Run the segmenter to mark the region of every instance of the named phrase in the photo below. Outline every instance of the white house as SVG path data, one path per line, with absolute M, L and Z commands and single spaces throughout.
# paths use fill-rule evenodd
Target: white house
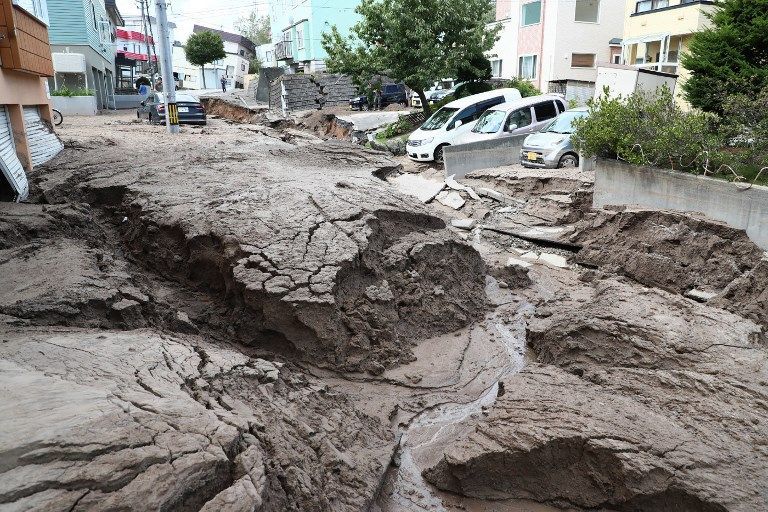
M 173 57 L 174 61 L 174 71 L 177 72 L 184 88 L 192 89 L 212 89 L 220 87 L 222 77 L 227 77 L 228 88 L 244 88 L 245 76 L 248 72 L 250 61 L 256 54 L 256 45 L 244 36 L 202 26 L 196 24 L 193 29 L 193 33 L 201 33 L 207 31 L 217 34 L 222 38 L 226 55 L 224 59 L 212 63 L 205 66 L 205 74 L 204 81 L 201 68 L 193 65 L 187 61 L 183 47 L 180 43 L 174 45 Z

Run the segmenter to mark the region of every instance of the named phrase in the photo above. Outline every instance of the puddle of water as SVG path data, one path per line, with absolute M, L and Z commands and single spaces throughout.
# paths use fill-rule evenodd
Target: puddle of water
M 497 316 L 492 316 L 489 321 L 505 348 L 506 360 L 493 384 L 476 399 L 467 403 L 445 403 L 425 410 L 413 418 L 401 433 L 400 443 L 399 464 L 396 468 L 392 468 L 388 480 L 378 504 L 382 512 L 422 511 L 439 512 L 449 512 L 440 496 L 440 492 L 423 479 L 422 470 L 415 461 L 414 449 L 420 452 L 431 449 L 439 449 L 439 442 L 446 441 L 459 434 L 469 434 L 461 431 L 471 429 L 465 422 L 472 417 L 480 417 L 484 410 L 492 406 L 497 399 L 500 380 L 506 376 L 520 371 L 525 366 L 525 336 L 526 316 L 534 309 L 529 303 L 523 303 L 518 309 L 515 317 L 509 325 Z M 495 279 L 489 276 L 486 291 L 489 295 L 501 292 Z

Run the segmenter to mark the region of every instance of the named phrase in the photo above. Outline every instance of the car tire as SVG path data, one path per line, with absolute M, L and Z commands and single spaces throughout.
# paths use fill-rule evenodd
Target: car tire
M 435 150 L 434 155 L 433 157 L 435 162 L 439 164 L 442 164 L 444 160 L 444 148 L 450 145 L 451 144 L 443 144 L 438 146 Z
M 578 156 L 571 154 L 567 154 L 560 158 L 558 165 L 559 168 L 574 168 L 578 167 L 579 163 Z

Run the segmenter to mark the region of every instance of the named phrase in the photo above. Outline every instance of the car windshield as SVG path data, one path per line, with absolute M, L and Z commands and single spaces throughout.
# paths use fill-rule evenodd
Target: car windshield
M 570 134 L 574 132 L 573 123 L 575 120 L 586 116 L 588 112 L 582 111 L 566 111 L 554 119 L 555 120 L 542 131 L 545 132 L 565 134 Z
M 489 134 L 498 132 L 504 121 L 506 114 L 504 111 L 494 110 L 488 110 L 482 114 L 472 130 L 472 132 Z
M 435 130 L 439 129 L 445 125 L 458 110 L 457 108 L 452 108 L 442 107 L 429 118 L 419 129 L 430 131 L 428 130 Z

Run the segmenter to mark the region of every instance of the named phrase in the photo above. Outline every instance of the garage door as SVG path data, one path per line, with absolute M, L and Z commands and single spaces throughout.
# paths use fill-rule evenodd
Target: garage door
M 24 107 L 24 118 L 29 150 L 31 154 L 32 166 L 36 167 L 47 162 L 57 155 L 63 148 L 63 143 L 47 124 L 42 121 L 38 107 Z
M 11 188 L 17 196 L 16 200 L 25 200 L 28 195 L 28 184 L 26 174 L 16 152 L 9 116 L 4 106 L 0 106 L 0 170 L 4 179 L 10 184 Z

